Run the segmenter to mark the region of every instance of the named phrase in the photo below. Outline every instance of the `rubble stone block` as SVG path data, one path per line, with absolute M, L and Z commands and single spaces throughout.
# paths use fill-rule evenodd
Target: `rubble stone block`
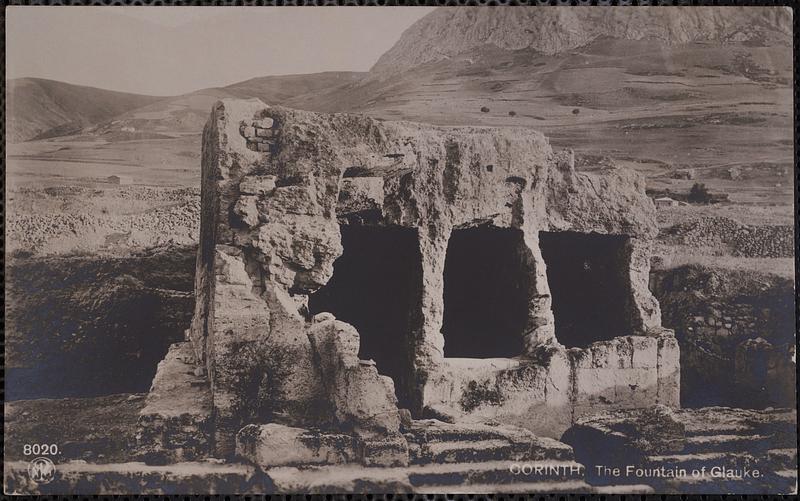
M 358 455 L 362 463 L 366 466 L 404 466 L 408 465 L 409 459 L 409 446 L 405 438 L 400 435 L 372 438 L 360 438 L 358 441 Z
M 632 368 L 656 368 L 658 363 L 658 338 L 638 336 L 630 337 L 633 350 L 632 359 Z
M 337 207 L 337 211 L 342 215 L 371 210 L 380 210 L 384 202 L 384 179 L 381 177 L 358 177 L 354 178 L 344 178 L 340 184 L 340 188 Z
M 216 278 L 223 283 L 230 285 L 242 285 L 252 287 L 252 282 L 244 267 L 244 263 L 240 257 L 232 256 L 226 253 L 221 250 L 217 250 L 216 256 L 217 258 L 215 263 L 216 269 Z
M 249 425 L 242 428 L 236 437 L 236 454 L 265 470 L 277 466 L 312 464 L 339 464 L 355 461 L 357 457 L 354 437 L 348 435 L 286 426 L 274 423 L 262 425 Z
M 313 187 L 305 186 L 283 186 L 275 189 L 264 202 L 261 210 L 268 213 L 274 213 L 290 215 L 315 216 L 322 214 L 322 209 L 317 202 Z
M 190 461 L 206 457 L 210 454 L 211 432 L 212 395 L 210 386 L 205 379 L 194 375 L 195 358 L 191 343 L 184 342 L 172 345 L 164 360 L 160 362 L 144 407 L 140 412 L 137 427 L 137 452 L 145 461 L 155 463 Z
M 253 196 L 241 196 L 234 206 L 233 211 L 240 219 L 242 222 L 251 227 L 257 226 L 259 222 L 259 211 L 256 204 L 257 198 Z
M 574 398 L 576 402 L 591 400 L 600 403 L 615 403 L 616 397 L 617 375 L 619 369 L 609 368 L 593 368 L 589 369 L 579 369 L 575 371 Z
M 252 123 L 253 126 L 262 129 L 270 129 L 274 127 L 274 119 L 267 117 L 261 119 L 253 120 Z
M 246 195 L 266 195 L 270 193 L 275 189 L 277 176 L 269 175 L 252 175 L 250 176 L 244 176 L 239 183 L 239 192 Z
M 616 388 L 615 397 L 617 402 L 622 402 L 624 407 L 630 408 L 651 405 L 657 401 L 658 391 L 658 376 L 657 371 L 652 368 L 634 368 L 622 369 L 616 373 Z

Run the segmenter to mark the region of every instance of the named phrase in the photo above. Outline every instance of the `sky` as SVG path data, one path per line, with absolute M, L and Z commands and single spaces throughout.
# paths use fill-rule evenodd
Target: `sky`
M 325 71 L 366 71 L 400 38 L 401 32 L 433 9 L 423 7 L 123 7 L 9 6 L 6 12 L 6 78 L 37 77 L 120 91 L 163 96 L 181 94 L 204 88 L 222 86 L 260 76 L 311 73 Z

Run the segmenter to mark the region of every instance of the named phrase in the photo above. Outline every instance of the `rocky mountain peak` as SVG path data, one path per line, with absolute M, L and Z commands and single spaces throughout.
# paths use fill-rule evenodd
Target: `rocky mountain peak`
M 425 63 L 449 58 L 485 45 L 493 45 L 505 50 L 531 49 L 547 54 L 556 54 L 585 45 L 600 37 L 634 40 L 654 40 L 671 45 L 699 42 L 766 44 L 777 39 L 787 40 L 792 34 L 792 15 L 790 10 L 782 7 L 732 7 L 728 8 L 708 7 L 520 7 L 508 8 L 486 7 L 443 7 L 424 17 L 407 29 L 396 44 L 377 61 L 371 72 L 379 74 L 397 73 Z

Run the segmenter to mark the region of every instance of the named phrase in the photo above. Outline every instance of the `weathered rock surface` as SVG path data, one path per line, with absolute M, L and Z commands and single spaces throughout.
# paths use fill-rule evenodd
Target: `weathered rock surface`
M 571 447 L 553 439 L 537 436 L 526 429 L 509 425 L 463 424 L 449 424 L 434 419 L 415 421 L 403 432 L 409 443 L 412 464 L 430 464 L 482 462 L 503 460 L 510 461 L 569 460 L 573 457 Z
M 681 345 L 682 400 L 683 406 L 725 405 L 754 408 L 795 406 L 796 363 L 794 359 L 795 333 L 794 302 L 794 285 L 792 281 L 775 275 L 692 265 L 653 273 L 652 287 L 662 307 L 664 324 L 675 329 L 676 338 Z
M 705 216 L 676 224 L 661 231 L 658 239 L 669 244 L 687 245 L 694 247 L 715 247 L 724 246 L 732 255 L 737 256 L 755 258 L 769 258 L 790 257 L 794 256 L 794 227 L 790 225 L 752 225 L 742 224 L 732 218 Z
M 274 466 L 348 463 L 356 460 L 355 441 L 351 435 L 320 432 L 316 430 L 308 430 L 271 423 L 264 425 L 247 425 L 237 435 L 237 454 L 265 470 Z
M 399 41 L 377 61 L 371 72 L 385 76 L 407 71 L 417 65 L 451 58 L 461 53 L 489 44 L 508 50 L 531 49 L 548 54 L 554 54 L 583 46 L 600 37 L 606 37 L 633 40 L 654 39 L 670 44 L 682 44 L 699 41 L 743 41 L 765 37 L 777 37 L 784 40 L 791 36 L 791 14 L 785 9 L 716 9 L 709 7 L 694 8 L 640 9 L 636 11 L 596 8 L 574 10 L 566 7 L 547 9 L 528 7 L 512 11 L 488 8 L 463 7 L 436 10 L 408 28 Z M 556 25 L 563 28 L 557 30 L 548 28 Z
M 366 364 L 358 359 L 359 341 L 359 334 L 353 327 L 346 323 L 334 320 L 326 320 L 313 325 L 309 331 L 309 337 L 321 370 L 326 392 L 331 398 L 338 422 L 351 425 L 356 432 L 371 435 L 390 436 L 399 434 L 400 418 L 393 383 L 390 378 L 379 375 L 376 367 L 372 364 Z
M 6 216 L 8 252 L 46 256 L 105 251 L 126 251 L 170 245 L 196 245 L 199 231 L 200 215 L 200 201 L 196 188 L 171 188 L 144 186 L 126 186 L 122 188 L 102 189 L 95 187 L 67 186 L 42 188 L 19 188 L 9 191 L 9 200 L 14 206 Z M 44 207 L 28 207 L 29 200 L 40 201 Z
M 171 462 L 193 461 L 207 457 L 211 454 L 212 420 L 212 398 L 211 389 L 206 379 L 195 374 L 194 354 L 190 343 L 185 342 L 172 345 L 165 359 L 160 363 L 150 391 L 147 396 L 144 408 L 140 411 L 137 427 L 137 451 L 146 462 L 160 464 Z
M 583 481 L 584 466 L 572 461 L 572 448 L 556 440 L 537 437 L 527 430 L 511 426 L 476 424 L 464 424 L 454 425 L 430 419 L 410 421 L 403 431 L 410 447 L 411 464 L 400 467 L 368 468 L 352 465 L 339 465 L 272 468 L 266 471 L 279 492 L 327 493 L 392 492 L 440 493 L 446 491 L 470 492 L 579 491 L 589 492 L 592 488 Z M 527 464 L 532 469 L 525 473 L 509 468 L 513 465 Z
M 154 249 L 120 255 L 97 254 L 9 259 L 6 266 L 7 298 L 5 338 L 6 346 L 5 372 L 7 400 L 74 397 L 88 397 L 118 393 L 145 392 L 149 389 L 158 363 L 164 356 L 171 344 L 182 340 L 191 321 L 194 304 L 193 282 L 197 248 L 193 246 Z
M 557 438 L 581 416 L 605 409 L 646 407 L 656 403 L 679 408 L 680 376 L 678 344 L 671 331 L 665 330 L 659 337 L 628 336 L 596 343 L 585 349 L 576 348 L 566 349 L 560 346 L 543 346 L 529 358 L 513 359 L 445 359 L 447 371 L 430 383 L 427 396 L 431 407 L 457 421 L 494 420 L 523 427 L 543 436 Z
M 615 235 L 622 243 L 620 258 L 625 329 L 597 335 L 609 339 L 624 333 L 646 338 L 633 344 L 634 360 L 617 387 L 631 389 L 611 404 L 637 406 L 658 402 L 675 403 L 664 385 L 669 380 L 677 388 L 672 358 L 659 359 L 657 343 L 663 343 L 658 304 L 648 290 L 649 246 L 657 232 L 654 207 L 644 192 L 644 178 L 621 168 L 578 174 L 571 152 L 554 153 L 542 135 L 527 129 L 449 128 L 398 122 L 383 122 L 361 116 L 319 114 L 263 105 L 259 100 L 226 100 L 216 104 L 204 132 L 201 241 L 197 264 L 195 316 L 188 332 L 198 363 L 204 367 L 212 386 L 216 453 L 226 457 L 234 453 L 234 436 L 245 424 L 275 422 L 294 427 L 351 432 L 367 442 L 388 434 L 389 440 L 380 450 L 403 453 L 398 433 L 400 422 L 396 394 L 407 396 L 403 405 L 418 415 L 427 405 L 520 425 L 551 421 L 564 429 L 573 419 L 569 360 L 557 340 L 544 261 L 539 246 L 539 231 Z M 522 377 L 496 367 L 483 367 L 485 383 L 455 369 L 444 356 L 442 331 L 444 264 L 449 238 L 454 231 L 480 226 L 510 229 L 521 234 L 519 254 L 527 261 L 527 321 L 519 333 L 522 349 L 518 363 L 531 377 Z M 334 261 L 342 255 L 340 223 L 413 229 L 419 253 L 420 284 L 411 301 L 410 322 L 398 358 L 404 365 L 394 381 L 381 375 L 381 367 L 359 359 L 360 337 L 352 327 L 331 317 L 311 317 L 308 298 L 332 278 Z M 495 403 L 483 387 L 493 379 L 515 397 Z M 548 380 L 544 350 L 559 350 L 558 379 Z M 559 387 L 547 403 L 525 394 L 544 396 L 546 380 Z M 537 412 L 549 406 L 558 409 L 540 421 Z

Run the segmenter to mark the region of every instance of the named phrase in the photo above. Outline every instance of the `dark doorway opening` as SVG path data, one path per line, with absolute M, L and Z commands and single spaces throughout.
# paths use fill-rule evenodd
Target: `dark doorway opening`
M 552 307 L 555 320 L 555 335 L 559 342 L 568 347 L 585 347 L 594 342 L 631 334 L 629 309 L 630 299 L 630 286 L 625 248 L 627 241 L 625 236 L 590 234 L 571 232 L 540 232 L 540 246 L 547 269 L 547 276 L 552 298 Z
M 444 356 L 449 357 L 487 358 L 519 356 L 523 350 L 523 332 L 527 322 L 533 272 L 532 258 L 529 249 L 525 246 L 522 230 L 491 227 L 478 227 L 453 231 L 448 243 L 444 271 L 444 309 L 442 333 L 445 339 Z
M 412 362 L 414 351 L 412 331 L 418 327 L 421 291 L 421 258 L 416 230 L 396 227 L 374 227 L 343 225 L 340 229 L 344 253 L 334 262 L 334 272 L 330 282 L 309 297 L 309 309 L 310 313 L 331 312 L 339 319 L 354 326 L 360 334 L 359 358 L 375 360 L 379 373 L 393 379 L 400 406 L 408 407 L 413 386 Z

